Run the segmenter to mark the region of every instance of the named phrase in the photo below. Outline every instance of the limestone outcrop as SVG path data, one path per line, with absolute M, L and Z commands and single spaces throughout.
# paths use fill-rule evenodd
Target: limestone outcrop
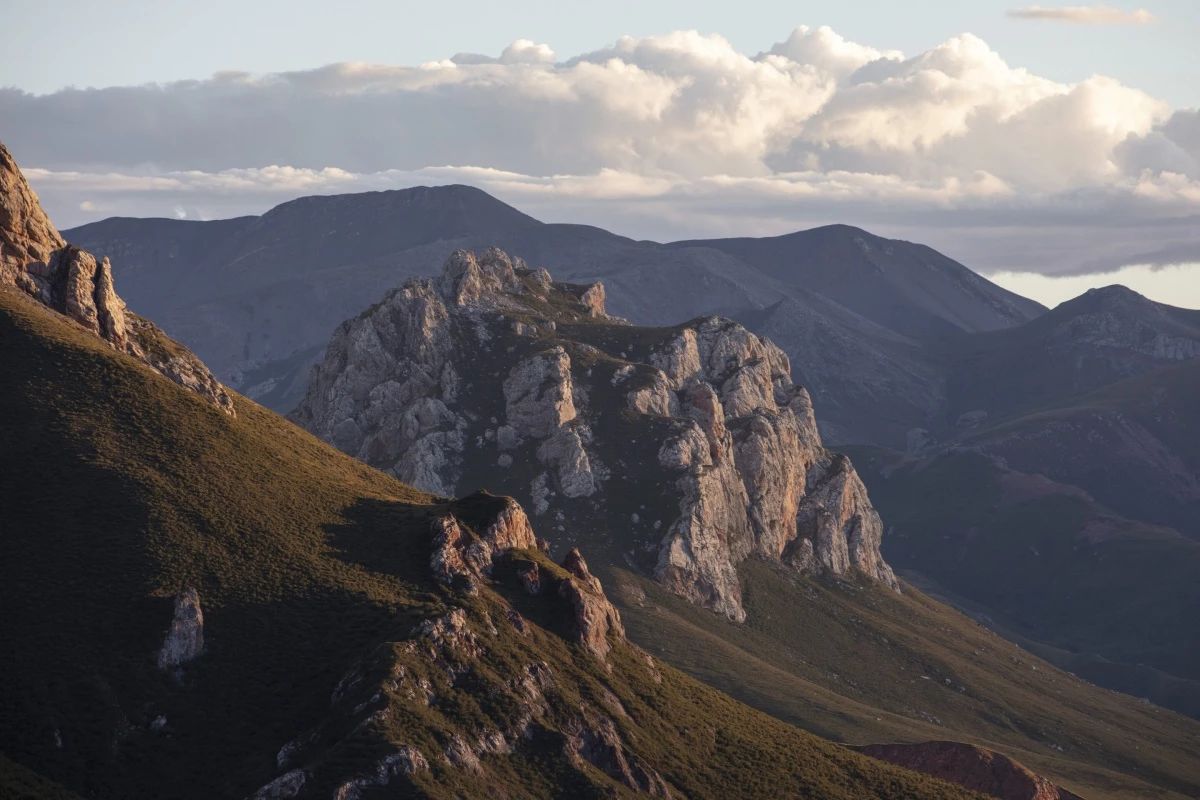
M 232 397 L 197 357 L 170 339 L 154 325 L 129 311 L 115 289 L 110 261 L 67 243 L 50 221 L 8 150 L 0 143 L 0 286 L 13 286 L 39 302 L 59 312 L 116 348 L 143 361 L 156 371 L 202 397 L 229 415 L 235 414 Z
M 537 584 L 531 593 L 550 618 L 571 620 L 571 625 L 555 628 L 604 664 L 615 646 L 628 648 L 653 671 L 655 661 L 626 641 L 620 617 L 577 549 L 572 549 L 559 567 L 547 563 L 528 517 L 514 499 L 481 492 L 448 503 L 431 513 L 431 573 L 442 586 L 440 610 L 415 624 L 404 639 L 381 643 L 347 670 L 331 691 L 329 714 L 318 724 L 280 747 L 275 762 L 276 775 L 248 800 L 319 797 L 355 800 L 382 788 L 404 796 L 419 794 L 421 782 L 440 779 L 434 772 L 466 773 L 487 782 L 502 761 L 494 757 L 516 754 L 532 741 L 558 741 L 566 764 L 584 773 L 595 769 L 637 794 L 666 798 L 677 796 L 662 775 L 637 755 L 614 717 L 628 717 L 621 700 L 604 688 L 595 700 L 580 696 L 578 683 L 544 660 L 530 660 L 512 671 L 486 668 L 492 648 L 502 647 L 505 659 L 531 657 L 530 624 L 494 590 Z M 479 695 L 497 700 L 464 724 L 442 713 L 444 698 L 454 694 L 466 678 Z M 386 722 L 411 715 L 414 706 L 426 713 L 421 744 L 397 741 Z M 347 761 L 322 757 L 348 748 L 376 754 L 366 767 L 347 772 Z M 516 649 L 499 627 L 510 625 L 522 639 Z M 539 560 L 546 566 L 545 592 L 539 584 Z M 190 589 L 180 595 L 196 598 Z
M 613 635 L 623 640 L 625 633 L 619 614 L 604 593 L 600 581 L 590 573 L 586 562 L 577 548 L 571 548 L 562 564 L 569 576 L 559 583 L 558 595 L 568 602 L 573 610 L 574 624 L 580 642 L 599 658 L 604 659 L 610 650 L 609 637 Z
M 480 254 L 455 252 L 437 279 L 412 280 L 336 332 L 321 363 L 314 368 L 307 396 L 292 417 L 302 426 L 351 454 L 431 493 L 448 496 L 484 486 L 515 496 L 528 508 L 560 554 L 578 544 L 643 571 L 690 601 L 740 621 L 745 617 L 737 565 L 752 556 L 786 564 L 801 572 L 858 577 L 899 588 L 879 549 L 883 527 L 850 461 L 823 448 L 808 393 L 792 382 L 788 358 L 777 346 L 729 320 L 711 316 L 669 328 L 640 328 L 605 314 L 603 286 L 561 284 L 495 248 Z M 461 569 L 447 551 L 447 569 Z
M 174 601 L 174 610 L 172 620 L 157 658 L 159 669 L 168 670 L 176 669 L 196 659 L 202 654 L 204 647 L 204 617 L 198 592 L 194 587 L 187 587 L 178 593 Z

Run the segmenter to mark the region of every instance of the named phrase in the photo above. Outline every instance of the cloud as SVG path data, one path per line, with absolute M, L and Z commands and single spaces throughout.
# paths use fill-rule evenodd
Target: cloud
M 413 66 L 343 63 L 302 71 L 267 74 L 223 72 L 206 79 L 155 85 L 65 90 L 42 96 L 0 88 L 4 136 L 57 220 L 65 226 L 104 214 L 172 215 L 177 207 L 193 219 L 256 212 L 294 196 L 452 182 L 472 183 L 544 218 L 599 224 L 648 238 L 784 232 L 808 225 L 844 220 L 956 250 L 953 254 L 978 268 L 1072 272 L 1149 250 L 1197 238 L 1193 220 L 1200 211 L 1200 117 L 1105 76 L 1064 84 L 1010 65 L 982 39 L 966 33 L 913 56 L 848 41 L 829 28 L 801 27 L 764 52 L 748 56 L 721 36 L 690 31 L 620 39 L 601 49 L 561 60 L 548 45 L 519 39 L 497 56 L 465 55 Z M 85 196 L 95 210 L 78 207 Z
M 1008 11 L 1008 16 L 1020 19 L 1045 20 L 1080 24 L 1135 25 L 1147 24 L 1155 20 L 1154 14 L 1142 8 L 1131 11 L 1127 11 L 1106 5 L 1048 7 L 1034 5 Z
M 536 43 L 528 39 L 518 39 L 506 47 L 498 58 L 472 53 L 459 53 L 451 58 L 450 62 L 456 65 L 498 64 L 542 64 L 553 63 L 555 59 L 555 53 L 549 45 L 542 43 Z M 434 69 L 441 65 L 438 61 L 427 66 Z
M 847 75 L 875 61 L 898 61 L 903 59 L 903 54 L 898 50 L 882 51 L 846 40 L 826 25 L 813 29 L 806 26 L 800 26 L 793 31 L 785 41 L 775 44 L 769 52 L 798 63 L 811 65 L 838 75 Z

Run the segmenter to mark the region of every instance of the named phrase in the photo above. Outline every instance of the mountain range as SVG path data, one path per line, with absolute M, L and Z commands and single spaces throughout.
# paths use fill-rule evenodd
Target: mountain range
M 111 258 L 130 297 L 215 366 L 217 375 L 278 411 L 289 411 L 301 401 L 330 334 L 411 276 L 436 274 L 450 250 L 498 245 L 535 266 L 552 265 L 556 278 L 585 285 L 602 280 L 610 312 L 644 325 L 669 326 L 718 313 L 733 319 L 783 349 L 796 382 L 809 392 L 824 442 L 853 449 L 869 490 L 885 500 L 883 553 L 922 585 L 1087 677 L 1193 714 L 1200 713 L 1200 665 L 1188 609 L 1195 608 L 1196 541 L 1200 535 L 1200 440 L 1188 404 L 1189 381 L 1200 354 L 1200 312 L 1171 308 L 1118 286 L 1095 290 L 1051 310 L 1004 290 L 930 248 L 839 225 L 764 239 L 699 240 L 666 244 L 631 240 L 588 226 L 541 223 L 473 188 L 450 186 L 299 199 L 258 216 L 211 222 L 111 219 L 67 231 L 71 238 Z M 1078 532 L 1062 546 L 1110 566 L 1108 590 L 1077 585 L 1082 558 L 1064 557 L 1071 570 L 1023 542 L 1037 532 L 1020 522 L 1041 507 L 1084 508 L 1059 529 Z M 980 484 L 948 490 L 946 468 L 964 448 L 990 464 L 967 472 Z M 990 569 L 997 551 L 1041 590 L 1013 599 L 1009 572 Z M 915 509 L 885 482 L 895 473 L 924 499 Z M 1076 612 L 1030 617 L 1034 596 Z M 1127 623 L 1105 640 L 1111 606 Z M 995 476 L 1036 490 L 998 492 Z M 988 548 L 978 544 L 980 527 L 996 531 Z M 1097 556 L 1096 547 L 1134 557 Z
M 452 501 L 420 492 L 335 451 L 277 415 L 217 384 L 189 382 L 164 369 L 150 342 L 205 375 L 196 356 L 148 327 L 121 337 L 124 304 L 103 261 L 60 240 L 9 156 L 0 147 L 0 363 L 7 377 L 0 392 L 0 499 L 5 521 L 0 538 L 0 796 L 32 798 L 407 797 L 776 797 L 780 791 L 831 798 L 969 798 L 983 795 L 826 741 L 744 705 L 650 656 L 627 639 L 620 615 L 578 548 L 553 561 L 517 502 L 480 491 Z
M 0 303 L 4 452 L 15 466 L 0 478 L 5 515 L 2 638 L 11 643 L 0 684 L 0 788 L 33 796 L 252 796 L 768 797 L 786 792 L 819 797 L 1189 797 L 1199 790 L 1200 723 L 1054 668 L 1106 664 L 1109 683 L 1139 680 L 1179 706 L 1189 698 L 1192 512 L 1196 416 L 1189 410 L 1194 316 L 1115 289 L 1094 294 L 1058 318 L 927 249 L 839 226 L 763 241 L 649 244 L 578 226 L 543 225 L 465 186 L 298 200 L 260 217 L 214 223 L 110 220 L 95 256 L 54 232 L 4 150 Z M 350 459 L 217 381 L 220 377 L 284 408 L 304 397 L 293 418 L 361 460 Z M 400 273 L 450 244 L 463 245 L 436 279 L 406 282 Z M 123 296 L 199 349 L 213 346 L 215 370 L 125 307 Z M 976 393 L 970 370 L 994 381 L 996 365 L 1045 373 Z M 526 262 L 466 240 L 527 237 Z M 566 284 L 538 268 L 557 247 L 566 252 Z M 360 298 L 324 346 L 311 332 Z M 930 596 L 954 601 L 986 627 Z M 821 442 L 850 445 L 851 461 Z M 770 325 L 794 337 L 773 345 Z M 1129 483 L 1145 464 L 1159 472 Z
M 714 313 L 740 320 L 775 341 L 790 357 L 796 376 L 823 410 L 821 423 L 828 439 L 837 442 L 902 444 L 909 428 L 932 425 L 944 405 L 944 378 L 924 343 L 950 331 L 989 331 L 1030 320 L 1045 309 L 981 278 L 962 265 L 923 246 L 878 237 L 842 224 L 765 240 L 730 239 L 662 244 L 628 239 L 594 227 L 542 223 L 476 189 L 464 185 L 297 199 L 259 216 L 212 222 L 110 219 L 66 231 L 73 242 L 111 258 L 132 302 L 181 338 L 234 387 L 280 411 L 290 411 L 303 395 L 309 369 L 335 328 L 407 278 L 435 273 L 451 250 L 497 246 L 536 265 L 552 265 L 559 279 L 582 283 L 604 281 L 612 312 L 643 324 L 664 325 Z M 892 401 L 887 414 L 876 413 L 883 398 Z

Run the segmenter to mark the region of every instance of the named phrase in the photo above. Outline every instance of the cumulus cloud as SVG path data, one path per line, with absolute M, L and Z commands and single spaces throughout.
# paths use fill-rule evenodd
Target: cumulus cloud
M 1131 11 L 1127 11 L 1107 5 L 1084 5 L 1056 7 L 1047 7 L 1034 5 L 1008 11 L 1008 16 L 1021 19 L 1046 20 L 1082 24 L 1131 25 L 1147 24 L 1155 20 L 1154 14 L 1142 8 Z
M 796 63 L 811 65 L 839 76 L 844 76 L 876 61 L 901 61 L 904 55 L 898 50 L 883 51 L 846 40 L 826 25 L 813 29 L 807 26 L 800 26 L 793 31 L 785 41 L 776 44 L 770 49 L 770 54 L 784 57 Z
M 743 54 L 722 37 L 690 31 L 620 39 L 604 48 L 560 61 L 548 45 L 520 39 L 495 57 L 466 54 L 415 66 L 351 63 L 277 74 L 221 73 L 203 81 L 32 94 L 0 89 L 4 136 L 60 224 L 117 213 L 170 215 L 177 207 L 193 219 L 257 211 L 300 194 L 345 192 L 429 183 L 469 182 L 542 216 L 611 226 L 623 233 L 652 237 L 774 233 L 832 221 L 853 222 L 933 244 L 980 268 L 1070 272 L 1151 250 L 1146 237 L 1165 247 L 1195 239 L 1194 218 L 1200 210 L 1200 121 L 1195 110 L 1177 110 L 1141 91 L 1100 75 L 1075 84 L 1057 82 L 1010 65 L 980 38 L 965 33 L 914 56 L 848 41 L 830 29 L 801 27 L 763 53 Z
M 534 42 L 528 39 L 518 39 L 506 47 L 498 58 L 482 54 L 468 53 L 458 53 L 450 59 L 451 63 L 464 65 L 481 64 L 513 64 L 528 63 L 532 64 L 553 63 L 555 59 L 555 54 L 552 48 L 547 44 Z M 437 61 L 429 67 L 435 69 L 438 65 Z

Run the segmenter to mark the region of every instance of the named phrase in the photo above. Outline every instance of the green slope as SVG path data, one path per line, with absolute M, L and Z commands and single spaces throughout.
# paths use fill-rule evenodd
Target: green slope
M 856 744 L 884 741 L 958 740 L 971 742 L 1005 753 L 1090 800 L 1109 798 L 1186 798 L 1200 794 L 1200 723 L 1122 694 L 1104 690 L 1061 671 L 908 585 L 901 596 L 875 587 L 797 577 L 753 560 L 742 567 L 749 620 L 740 627 L 673 597 L 649 581 L 619 569 L 607 581 L 620 605 L 631 637 L 659 657 L 750 704 L 828 738 Z
M 880 473 L 895 456 L 862 452 L 859 458 L 877 503 L 894 529 L 887 551 L 897 569 L 917 571 L 947 592 L 974 603 L 1002 624 L 1022 635 L 1072 653 L 1091 653 L 1120 664 L 1141 665 L 1187 680 L 1199 679 L 1200 641 L 1187 633 L 1197 631 L 1194 610 L 1200 606 L 1200 543 L 1171 529 L 1119 517 L 1076 488 L 1002 468 L 978 453 L 960 451 L 892 469 L 885 480 Z M 1179 698 L 1181 710 L 1200 714 L 1200 704 Z
M 1200 718 L 1200 632 L 1194 611 L 1200 607 L 1200 436 L 1196 399 L 1200 394 L 1200 362 L 1191 361 L 1151 371 L 968 433 L 962 442 L 909 458 L 880 448 L 851 448 L 851 453 L 890 530 L 884 541 L 885 554 L 897 569 L 1032 647 L 1058 665 L 1103 684 Z
M 44 778 L 0 754 L 0 796 L 6 800 L 80 800 L 79 796 Z
M 369 776 L 403 745 L 425 753 L 429 767 L 393 777 L 391 795 L 439 797 L 625 797 L 634 793 L 609 770 L 567 757 L 565 743 L 578 719 L 610 719 L 627 762 L 655 773 L 687 797 L 944 798 L 967 796 L 952 787 L 860 756 L 755 711 L 616 640 L 607 666 L 562 632 L 562 605 L 555 596 L 527 598 L 500 569 L 495 582 L 473 595 L 441 588 L 430 575 L 431 520 L 452 511 L 470 525 L 478 503 L 450 503 L 417 493 L 329 448 L 272 413 L 238 397 L 234 420 L 21 295 L 0 288 L 0 509 L 0 642 L 0 748 L 27 780 L 26 768 L 89 798 L 217 798 L 246 796 L 281 773 L 276 754 L 284 743 L 300 741 L 296 761 L 309 777 L 305 795 L 327 796 L 348 778 Z M 171 617 L 171 597 L 185 585 L 198 588 L 205 612 L 205 653 L 178 677 L 157 670 L 154 657 Z M 531 670 L 550 677 L 538 690 L 534 721 L 506 752 L 481 753 L 478 767 L 445 759 L 455 741 L 513 727 L 534 705 L 518 680 Z M 463 609 L 466 632 L 443 645 L 418 627 L 454 608 Z M 515 605 L 528 620 L 523 633 L 509 612 Z M 528 553 L 551 576 L 558 574 L 540 553 Z

